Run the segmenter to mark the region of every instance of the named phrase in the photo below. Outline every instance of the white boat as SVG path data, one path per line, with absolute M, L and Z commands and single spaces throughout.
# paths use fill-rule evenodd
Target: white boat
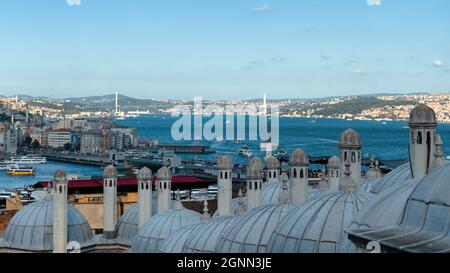
M 241 156 L 250 157 L 252 156 L 252 152 L 247 145 L 243 145 L 241 149 L 238 150 L 238 154 Z
M 46 164 L 47 162 L 47 161 L 46 157 L 32 156 L 21 156 L 19 157 L 11 157 L 10 161 L 7 163 L 12 164 L 19 164 L 27 165 L 42 164 Z

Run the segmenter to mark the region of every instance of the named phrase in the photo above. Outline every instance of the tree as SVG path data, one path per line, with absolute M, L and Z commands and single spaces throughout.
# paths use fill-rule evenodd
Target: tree
M 71 150 L 71 145 L 72 147 L 71 143 L 68 143 L 64 144 L 64 150 L 67 151 Z
M 35 139 L 31 144 L 31 148 L 35 150 L 40 149 L 40 143 Z
M 26 136 L 24 140 L 24 146 L 30 147 L 28 146 L 30 146 L 32 142 L 32 138 L 30 136 Z

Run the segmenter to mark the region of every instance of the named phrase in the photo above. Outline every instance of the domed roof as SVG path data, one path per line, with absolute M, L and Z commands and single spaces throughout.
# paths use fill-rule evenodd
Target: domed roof
M 379 177 L 377 178 L 362 178 L 360 185 L 360 190 L 364 191 L 365 192 L 371 192 L 371 191 L 376 184 L 383 178 Z
M 349 232 L 359 237 L 360 236 L 366 239 L 379 241 L 382 245 L 386 245 L 391 248 L 409 252 L 431 253 L 446 252 L 450 249 L 450 235 L 448 231 L 450 228 L 449 216 L 450 204 L 450 185 L 448 178 L 450 175 L 450 165 L 446 165 L 432 171 L 420 181 L 409 196 L 403 211 L 400 224 L 394 227 L 388 226 L 383 226 L 372 230 L 364 229 L 356 230 L 352 228 Z
M 187 239 L 184 246 L 183 253 L 214 253 L 218 243 L 223 233 L 237 218 L 234 216 L 226 215 L 228 216 L 220 216 L 211 220 L 207 223 L 195 227 Z
M 6 247 L 11 248 L 29 251 L 40 251 L 45 252 L 53 250 L 53 202 L 51 196 L 48 195 L 44 200 L 33 203 L 26 206 L 17 212 L 11 220 L 5 232 L 4 237 Z M 72 205 L 68 204 L 67 209 L 67 241 L 77 241 L 82 245 L 88 243 L 92 238 L 92 231 L 90 226 L 85 217 Z
M 106 178 L 117 178 L 117 169 L 112 165 L 107 166 L 104 170 L 104 172 L 103 177 Z
M 264 183 L 262 187 L 262 200 L 263 204 L 274 204 L 278 203 L 278 198 L 282 190 L 282 182 L 267 182 L 269 183 Z
M 262 179 L 262 171 L 261 160 L 257 157 L 253 157 L 250 162 L 247 168 L 247 179 Z
M 437 124 L 437 122 L 435 113 L 433 109 L 423 104 L 416 106 L 410 113 L 409 125 L 423 125 L 428 124 L 432 126 L 438 125 Z
M 305 166 L 309 165 L 309 158 L 306 152 L 301 149 L 297 148 L 290 156 L 289 163 L 290 166 Z
M 195 228 L 199 226 L 204 225 L 203 223 L 198 223 L 200 224 L 196 224 L 183 227 L 176 231 L 163 241 L 161 246 L 159 248 L 159 252 L 162 253 L 183 253 L 183 250 L 185 246 L 187 239 L 190 238 L 192 232 Z
M 269 170 L 279 170 L 281 167 L 280 160 L 279 162 L 278 158 L 272 156 L 267 159 L 266 165 L 266 169 Z
M 172 176 L 171 173 L 171 171 L 165 165 L 158 170 L 156 175 L 158 180 L 170 180 Z
M 267 249 L 267 245 L 270 237 L 274 229 L 281 220 L 293 207 L 293 205 L 288 203 L 281 203 L 277 204 L 269 204 L 260 206 L 253 209 L 238 217 L 223 234 L 217 246 L 216 251 L 218 253 L 265 253 Z
M 335 156 L 333 156 L 328 160 L 327 167 L 329 169 L 339 169 L 340 167 L 340 161 L 339 157 Z
M 359 133 L 352 129 L 347 129 L 347 130 L 342 133 L 341 132 L 340 139 L 338 146 L 340 148 L 361 148 L 361 139 Z
M 151 180 L 153 175 L 152 171 L 148 168 L 146 167 L 144 167 L 140 169 L 137 177 L 140 180 Z
M 217 162 L 217 168 L 220 170 L 231 170 L 233 166 L 232 163 L 231 157 L 227 155 L 221 155 L 223 156 L 219 156 Z
M 332 253 L 339 252 L 340 248 L 347 239 L 343 229 L 349 226 L 351 220 L 358 211 L 372 198 L 372 194 L 361 192 L 352 192 L 330 191 L 328 193 L 324 193 L 312 198 L 308 199 L 304 202 L 297 205 L 279 222 L 270 239 L 268 246 L 268 251 L 272 253 Z
M 135 237 L 138 232 L 139 210 L 139 204 L 135 204 L 125 212 L 120 218 L 116 228 L 117 237 L 121 243 L 131 244 L 135 238 Z M 157 199 L 155 195 L 152 199 L 152 215 L 157 214 Z M 171 200 L 171 208 L 175 208 L 175 200 Z
M 414 183 L 410 184 L 401 184 L 393 186 L 382 192 L 371 200 L 353 219 L 348 229 L 358 229 L 365 228 L 372 229 L 384 226 L 392 226 L 398 224 L 400 221 L 408 198 L 411 194 L 415 187 Z M 352 253 L 356 252 L 357 248 L 350 240 L 348 240 L 343 248 L 345 253 Z
M 412 177 L 411 176 L 410 165 L 409 163 L 405 163 L 387 174 L 379 181 L 374 185 L 371 191 L 371 193 L 378 194 L 388 188 L 398 184 L 408 184 L 410 180 L 411 182 Z
M 200 214 L 194 211 L 185 209 L 172 209 L 153 216 L 140 228 L 135 238 L 131 248 L 131 252 L 138 253 L 156 253 L 164 240 L 180 228 L 191 225 L 200 223 Z

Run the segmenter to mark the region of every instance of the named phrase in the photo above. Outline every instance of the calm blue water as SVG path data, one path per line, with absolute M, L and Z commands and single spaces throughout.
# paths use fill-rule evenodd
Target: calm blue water
M 296 118 L 280 118 L 280 147 L 289 153 L 298 146 L 313 156 L 327 156 L 338 154 L 337 144 L 340 133 L 348 128 L 353 128 L 361 134 L 363 146 L 363 153 L 369 153 L 384 159 L 406 159 L 408 155 L 408 130 L 406 122 L 390 122 L 384 123 L 373 121 L 352 121 L 328 119 L 319 119 L 315 120 Z M 37 182 L 50 180 L 55 170 L 62 169 L 71 174 L 81 174 L 87 177 L 101 174 L 101 168 L 50 162 L 45 165 L 37 167 L 37 175 L 33 177 L 10 177 L 0 171 L 0 189 L 19 187 Z M 143 116 L 116 122 L 120 124 L 136 128 L 140 138 L 147 139 L 157 139 L 161 143 L 176 143 L 171 136 L 171 127 L 176 119 L 169 116 Z M 183 143 L 197 144 L 209 144 L 218 153 L 204 156 L 199 155 L 195 157 L 213 160 L 219 154 L 229 154 L 233 156 L 233 161 L 244 163 L 249 159 L 236 156 L 237 151 L 243 144 L 247 144 L 258 156 L 265 156 L 259 149 L 259 142 L 249 141 L 238 144 L 229 141 L 217 142 L 200 141 L 202 142 L 187 141 Z M 446 155 L 450 155 L 450 146 L 445 146 L 446 140 L 450 140 L 450 124 L 439 125 L 438 130 L 444 140 L 444 150 Z

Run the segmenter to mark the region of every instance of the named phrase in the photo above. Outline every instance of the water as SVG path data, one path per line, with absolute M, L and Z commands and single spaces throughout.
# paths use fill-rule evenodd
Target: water
M 384 123 L 373 121 L 353 121 L 328 119 L 280 118 L 280 147 L 289 153 L 299 146 L 312 156 L 329 156 L 338 154 L 337 143 L 341 132 L 349 128 L 357 130 L 361 135 L 363 147 L 363 154 L 369 153 L 383 159 L 408 159 L 408 142 L 409 130 L 406 122 L 397 121 Z M 7 176 L 4 172 L 0 172 L 0 189 L 20 187 L 42 181 L 49 181 L 56 170 L 61 169 L 70 174 L 80 174 L 86 177 L 101 175 L 102 168 L 79 165 L 51 162 L 45 165 L 37 166 L 36 177 L 15 177 Z M 136 128 L 140 138 L 147 139 L 155 139 L 162 143 L 178 143 L 171 138 L 171 127 L 176 119 L 169 116 L 142 116 L 125 120 L 116 121 L 120 124 Z M 194 157 L 212 160 L 219 154 L 231 154 L 234 162 L 246 163 L 248 159 L 237 156 L 237 151 L 243 144 L 247 144 L 252 150 L 254 154 L 263 157 L 264 153 L 259 150 L 259 142 L 253 141 L 247 141 L 237 144 L 230 141 L 216 142 L 202 141 L 198 142 L 192 141 L 186 141 L 182 143 L 193 144 L 207 144 L 218 153 L 207 155 L 180 155 L 184 157 Z M 450 146 L 445 146 L 446 140 L 450 139 L 450 124 L 442 124 L 437 128 L 444 141 L 443 151 L 446 155 L 450 155 Z

